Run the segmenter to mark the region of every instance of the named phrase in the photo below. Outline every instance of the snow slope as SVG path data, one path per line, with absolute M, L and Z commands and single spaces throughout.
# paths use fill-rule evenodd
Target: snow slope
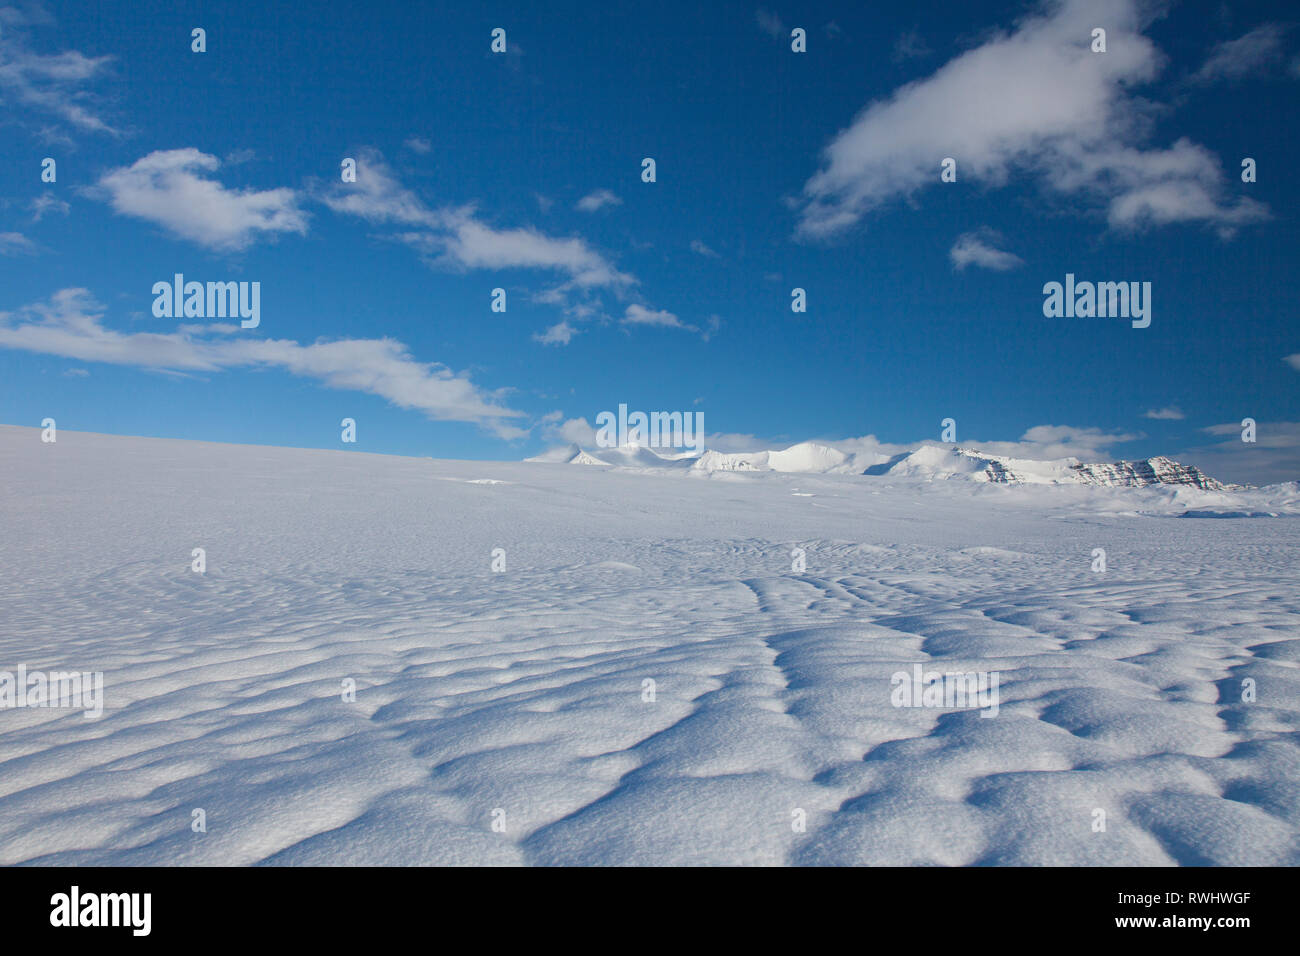
M 107 706 L 99 721 L 68 710 L 0 709 L 0 864 L 516 863 L 537 864 L 1300 864 L 1300 569 L 1294 485 L 1250 495 L 1178 488 L 1007 485 L 850 474 L 793 474 L 464 462 L 60 433 L 57 444 L 41 444 L 38 429 L 0 427 L 0 666 L 103 671 Z M 919 664 L 927 671 L 999 673 L 1000 705 L 992 719 L 974 709 L 893 707 L 891 676 Z M 1170 520 L 1204 509 L 1281 514 L 1277 517 Z M 206 548 L 206 574 L 191 571 L 193 548 Z M 1092 571 L 1094 548 L 1106 549 L 1107 571 Z M 192 811 L 202 808 L 208 832 L 192 832 Z M 504 548 L 505 571 L 491 571 L 493 548 Z M 344 680 L 356 680 L 356 702 L 343 700 Z

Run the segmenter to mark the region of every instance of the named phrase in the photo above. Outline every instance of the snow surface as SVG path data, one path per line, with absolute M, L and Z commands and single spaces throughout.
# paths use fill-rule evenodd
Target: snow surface
M 99 721 L 70 710 L 0 709 L 0 864 L 1300 864 L 1300 603 L 1296 485 L 1244 492 L 972 483 L 879 476 L 467 462 L 60 433 L 56 444 L 41 444 L 38 430 L 0 426 L 0 668 L 102 670 L 107 708 Z M 1000 711 L 892 707 L 890 676 L 920 663 L 926 670 L 1000 673 Z M 1165 520 L 1227 511 L 1278 517 Z M 192 548 L 206 548 L 207 573 L 190 570 Z M 206 810 L 207 833 L 191 832 L 193 809 Z M 1106 549 L 1107 571 L 1092 572 L 1092 549 Z M 492 573 L 492 549 L 505 549 L 506 571 Z M 340 695 L 347 677 L 359 687 L 355 704 Z M 792 571 L 793 549 L 804 549 L 807 570 Z M 1257 701 L 1242 701 L 1244 679 L 1255 681 Z

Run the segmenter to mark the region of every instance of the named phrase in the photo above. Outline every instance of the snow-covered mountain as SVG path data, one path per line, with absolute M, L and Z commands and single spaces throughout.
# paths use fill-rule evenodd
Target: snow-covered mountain
M 784 449 L 737 453 L 708 450 L 697 456 L 689 453 L 666 455 L 649 448 L 631 446 L 586 450 L 574 444 L 528 460 L 590 465 L 677 470 L 695 472 L 771 472 L 821 474 L 858 474 L 931 481 L 957 479 L 998 484 L 1081 484 L 1114 487 L 1187 486 L 1213 492 L 1236 488 L 1213 479 L 1194 467 L 1160 456 L 1144 460 L 1086 464 L 1073 457 L 1053 460 L 1022 459 L 995 455 L 968 447 L 929 443 L 882 461 L 846 453 L 824 443 L 803 442 Z
M 1123 461 L 1110 464 L 1079 464 L 1075 469 L 1083 482 L 1115 486 L 1144 486 L 1156 484 L 1189 485 L 1205 490 L 1224 490 L 1233 486 L 1225 484 L 1207 476 L 1194 466 L 1185 465 L 1163 456 L 1159 456 L 1139 461 Z
M 1087 484 L 1114 487 L 1147 487 L 1159 485 L 1189 486 L 1208 491 L 1222 491 L 1237 487 L 1214 480 L 1195 467 L 1161 456 L 1143 460 L 1108 463 L 1082 463 L 1074 457 L 1054 460 L 1032 460 L 993 455 L 972 448 L 928 445 L 865 470 L 864 474 L 935 479 L 962 478 L 1001 484 Z

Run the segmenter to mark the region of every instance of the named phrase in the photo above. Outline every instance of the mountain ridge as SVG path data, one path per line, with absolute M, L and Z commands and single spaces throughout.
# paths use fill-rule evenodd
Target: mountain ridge
M 1186 486 L 1208 491 L 1229 491 L 1248 487 L 1215 480 L 1193 465 L 1184 464 L 1166 456 L 1108 462 L 1085 462 L 1073 457 L 1054 459 L 1027 459 L 996 455 L 967 446 L 930 443 L 880 460 L 881 455 L 850 454 L 823 443 L 806 441 L 781 449 L 767 449 L 750 452 L 723 452 L 708 448 L 698 455 L 679 453 L 669 456 L 647 447 L 628 446 L 590 450 L 573 443 L 527 461 L 688 471 L 695 473 L 734 472 L 762 473 L 845 474 L 925 480 L 965 480 L 995 484 L 1092 485 L 1110 487 Z

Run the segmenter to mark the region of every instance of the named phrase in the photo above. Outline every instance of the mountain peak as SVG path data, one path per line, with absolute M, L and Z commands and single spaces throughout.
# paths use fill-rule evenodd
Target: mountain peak
M 805 441 L 780 449 L 737 452 L 706 450 L 697 456 L 689 453 L 666 454 L 651 448 L 630 446 L 586 450 L 574 444 L 528 460 L 532 461 L 689 471 L 695 473 L 732 472 L 766 472 L 824 474 L 835 473 L 923 480 L 964 480 L 997 484 L 1080 484 L 1116 487 L 1183 486 L 1220 492 L 1238 487 L 1217 481 L 1194 467 L 1164 456 L 1129 461 L 1086 463 L 1074 457 L 1046 460 L 1009 457 L 988 453 L 974 447 L 929 442 L 887 459 L 864 466 L 862 456 L 851 455 L 824 443 Z

